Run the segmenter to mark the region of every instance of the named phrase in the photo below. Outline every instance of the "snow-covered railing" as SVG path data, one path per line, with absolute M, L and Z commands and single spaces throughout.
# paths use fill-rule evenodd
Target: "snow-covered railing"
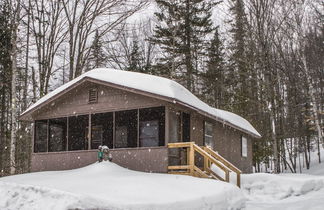
M 168 146 L 169 149 L 176 148 L 186 148 L 187 156 L 185 165 L 168 166 L 169 173 L 178 174 L 189 175 L 197 177 L 208 178 L 212 178 L 227 182 L 230 182 L 230 173 L 234 172 L 237 176 L 236 181 L 237 186 L 240 187 L 240 179 L 241 171 L 228 161 L 214 151 L 209 148 L 205 147 L 201 147 L 197 145 L 193 142 L 181 142 L 177 143 L 169 143 Z M 199 168 L 195 163 L 195 156 L 198 152 L 204 159 L 203 165 L 203 169 Z M 225 176 L 220 175 L 214 170 L 212 170 L 212 166 L 215 166 L 224 172 Z

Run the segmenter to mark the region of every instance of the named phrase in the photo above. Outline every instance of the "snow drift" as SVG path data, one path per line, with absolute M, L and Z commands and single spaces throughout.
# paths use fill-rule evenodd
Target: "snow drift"
M 275 209 L 280 210 L 322 210 L 324 203 L 324 176 L 318 176 L 295 174 L 283 174 L 279 175 L 259 173 L 260 174 L 255 174 L 243 175 L 242 180 L 242 188 L 248 200 L 246 203 L 246 210 L 271 210 Z
M 0 178 L 0 209 L 76 209 L 146 209 L 179 209 L 183 210 L 198 209 L 239 209 L 243 207 L 245 202 L 245 198 L 239 188 L 234 185 L 214 180 L 197 178 L 187 176 L 138 172 L 125 169 L 113 163 L 107 162 L 96 163 L 83 168 L 65 171 L 45 172 L 40 172 Z

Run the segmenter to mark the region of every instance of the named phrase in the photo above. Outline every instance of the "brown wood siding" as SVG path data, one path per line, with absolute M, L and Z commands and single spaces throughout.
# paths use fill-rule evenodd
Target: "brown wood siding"
M 96 84 L 91 82 L 86 82 L 81 84 L 77 87 L 73 89 L 53 102 L 38 110 L 34 112 L 32 117 L 36 120 L 76 115 L 92 113 L 107 112 L 119 110 L 124 110 L 142 108 L 148 107 L 161 106 L 165 104 L 163 101 L 145 96 L 110 87 Z M 89 95 L 89 89 L 96 88 L 98 91 L 98 103 L 88 103 Z
M 212 148 L 225 158 L 245 173 L 252 173 L 252 138 L 246 135 L 241 132 L 222 124 L 218 122 L 214 122 L 214 126 L 213 128 L 214 134 L 215 148 Z M 247 139 L 247 147 L 248 145 L 247 157 L 242 157 L 241 148 L 241 136 L 244 135 Z
M 191 126 L 192 124 L 191 133 L 191 137 L 192 141 L 193 141 L 200 146 L 203 146 L 204 142 L 204 138 L 203 140 L 204 134 L 204 119 L 201 115 L 193 113 L 191 116 Z
M 115 149 L 111 150 L 113 162 L 123 167 L 138 171 L 166 173 L 168 164 L 168 152 L 166 147 L 155 147 L 153 148 L 141 148 Z M 32 154 L 31 165 L 31 172 L 43 171 L 64 170 L 79 168 L 97 162 L 97 150 L 91 150 L 89 151 L 75 151 L 63 152 L 41 153 L 36 153 Z
M 214 146 L 213 150 L 217 151 L 221 155 L 245 173 L 252 173 L 252 138 L 244 133 L 214 120 L 205 117 L 197 113 L 193 113 L 191 119 L 192 129 L 191 133 L 192 139 L 197 144 L 201 146 L 204 145 L 204 124 L 205 120 L 213 124 L 213 134 Z M 247 157 L 242 157 L 241 152 L 241 136 L 243 135 L 247 138 L 248 152 Z

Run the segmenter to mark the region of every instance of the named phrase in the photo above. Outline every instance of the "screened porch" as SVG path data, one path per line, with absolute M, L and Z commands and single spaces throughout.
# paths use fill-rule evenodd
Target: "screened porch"
M 72 151 L 93 150 L 98 149 L 98 145 L 105 145 L 112 149 L 123 148 L 154 147 L 165 146 L 165 106 L 155 107 L 129 110 L 100 113 L 93 113 L 84 115 L 70 116 L 52 119 L 36 120 L 34 128 L 34 153 L 60 152 L 65 151 Z

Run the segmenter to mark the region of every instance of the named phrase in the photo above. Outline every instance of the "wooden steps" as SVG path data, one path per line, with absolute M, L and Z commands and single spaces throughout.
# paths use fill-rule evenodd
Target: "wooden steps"
M 215 179 L 223 181 L 230 182 L 230 173 L 236 173 L 237 186 L 240 187 L 240 181 L 241 171 L 227 160 L 211 149 L 207 147 L 201 147 L 197 145 L 193 142 L 181 142 L 177 143 L 169 143 L 168 146 L 169 149 L 184 148 L 186 149 L 187 156 L 186 160 L 186 164 L 182 165 L 168 166 L 168 173 L 172 174 L 189 175 L 196 177 L 204 178 L 208 178 Z M 198 155 L 203 158 L 203 167 L 198 167 L 196 163 L 194 163 L 198 161 L 194 158 Z M 217 173 L 211 169 L 212 165 L 218 168 L 225 173 L 222 175 Z

